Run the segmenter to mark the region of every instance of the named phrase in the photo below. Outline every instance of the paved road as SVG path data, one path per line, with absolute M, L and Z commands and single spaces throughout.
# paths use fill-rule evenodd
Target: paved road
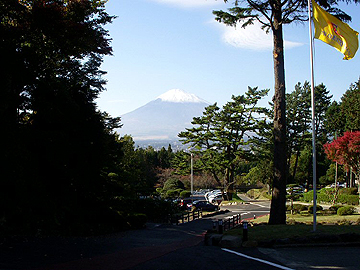
M 258 250 L 263 254 L 268 256 L 286 266 L 292 269 L 300 270 L 315 269 L 325 269 L 352 270 L 356 270 L 360 269 L 360 247 L 342 246 L 329 246 L 327 247 L 313 247 L 291 248 L 285 248 L 271 249 L 259 248 Z
M 256 202 L 248 202 L 244 204 L 222 206 L 221 209 L 226 209 L 230 210 L 232 215 L 237 214 L 241 214 L 242 218 L 243 219 L 247 219 L 256 217 L 262 216 L 266 214 L 269 214 L 270 208 L 270 203 L 267 201 L 260 201 Z
M 0 269 L 116 269 L 130 269 L 134 267 L 147 268 L 147 264 L 159 264 L 159 268 L 155 268 L 151 265 L 146 269 L 167 269 L 165 265 L 174 264 L 173 269 L 183 269 L 191 260 L 198 261 L 205 265 L 206 258 L 209 256 L 222 265 L 229 265 L 230 260 L 226 259 L 222 262 L 223 257 L 237 257 L 231 254 L 224 255 L 222 250 L 216 247 L 206 247 L 203 243 L 204 234 L 207 230 L 212 228 L 213 221 L 237 213 L 237 212 L 229 213 L 203 219 L 177 226 L 173 225 L 150 224 L 146 229 L 133 231 L 129 231 L 103 237 L 76 238 L 54 237 L 13 241 L 10 246 L 6 243 L 0 243 Z M 255 211 L 259 208 L 252 205 L 248 205 L 240 211 L 251 217 L 250 208 Z M 225 206 L 235 211 L 235 206 Z M 182 260 L 186 253 L 187 260 Z M 183 263 L 173 263 L 179 260 Z M 197 254 L 193 258 L 190 254 Z
M 29 239 L 25 241 L 13 242 L 12 247 L 0 244 L 0 269 L 49 269 L 53 270 L 68 269 L 86 270 L 103 269 L 109 270 L 116 269 L 203 269 L 211 270 L 224 269 L 323 269 L 360 269 L 360 248 L 339 247 L 327 248 L 297 248 L 285 249 L 243 248 L 233 249 L 234 253 L 214 246 L 205 246 L 203 240 L 204 232 L 212 227 L 212 221 L 226 216 L 221 215 L 203 219 L 180 225 L 168 225 L 150 224 L 146 229 L 133 231 L 129 231 L 103 237 L 78 238 L 55 238 Z M 268 202 L 251 202 L 251 204 L 245 204 L 237 206 L 225 206 L 232 211 L 227 214 L 241 213 L 244 218 L 251 218 L 254 213 L 259 214 L 268 211 Z

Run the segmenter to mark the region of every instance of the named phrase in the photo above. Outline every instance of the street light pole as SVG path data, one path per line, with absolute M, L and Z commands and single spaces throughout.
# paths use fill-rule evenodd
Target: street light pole
M 191 153 L 191 200 L 193 204 L 193 153 Z

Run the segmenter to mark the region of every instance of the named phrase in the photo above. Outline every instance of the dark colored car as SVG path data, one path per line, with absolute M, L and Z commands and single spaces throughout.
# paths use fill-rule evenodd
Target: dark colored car
M 219 210 L 219 206 L 212 204 L 206 201 L 194 201 L 193 203 L 193 207 L 195 207 L 195 209 L 203 210 L 208 211 L 215 211 Z
M 189 208 L 188 204 L 191 204 L 191 201 L 192 203 L 192 199 L 190 198 L 184 198 L 186 199 L 181 199 L 179 203 L 179 205 L 182 210 L 186 210 L 191 209 L 191 205 L 190 206 Z

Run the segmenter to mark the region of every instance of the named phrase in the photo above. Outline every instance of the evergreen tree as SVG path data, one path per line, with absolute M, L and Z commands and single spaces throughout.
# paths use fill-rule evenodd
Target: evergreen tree
M 309 83 L 305 82 L 303 86 L 299 83 L 295 86 L 295 90 L 289 94 L 286 95 L 287 102 L 287 106 L 286 110 L 287 114 L 287 144 L 288 148 L 287 161 L 287 168 L 290 170 L 290 166 L 293 158 L 295 159 L 292 171 L 289 171 L 290 176 L 287 182 L 294 181 L 298 164 L 300 153 L 303 148 L 307 144 L 311 143 L 311 136 L 309 132 L 311 128 L 311 113 L 309 104 L 310 100 L 309 93 Z
M 104 26 L 114 18 L 105 12 L 105 1 L 92 0 L 74 1 L 48 1 L 44 0 L 30 1 L 5 0 L 0 3 L 0 46 L 3 56 L 0 64 L 2 80 L 1 94 L 3 98 L 0 105 L 0 122 L 3 131 L 1 135 L 2 163 L 1 191 L 2 207 L 1 212 L 5 227 L 33 232 L 41 229 L 52 230 L 69 227 L 84 222 L 101 222 L 96 214 L 108 206 L 103 204 L 105 187 L 108 180 L 106 171 L 107 163 L 113 160 L 111 147 L 115 139 L 112 127 L 118 126 L 119 119 L 110 119 L 97 110 L 95 100 L 104 88 L 105 81 L 101 77 L 104 73 L 100 68 L 103 55 L 111 55 L 110 40 Z
M 220 11 L 214 11 L 217 21 L 222 22 L 228 25 L 235 26 L 239 23 L 242 28 L 252 24 L 256 21 L 262 23 L 261 27 L 267 31 L 271 30 L 273 38 L 273 56 L 274 66 L 275 92 L 273 100 L 274 104 L 274 169 L 274 177 L 273 192 L 269 223 L 274 224 L 285 224 L 286 218 L 285 210 L 286 196 L 286 177 L 287 173 L 286 162 L 286 117 L 285 94 L 285 73 L 284 54 L 283 31 L 283 25 L 298 21 L 307 21 L 307 1 L 273 0 L 269 1 L 257 0 L 249 0 L 241 1 L 235 0 L 234 7 L 230 8 L 228 12 Z M 331 13 L 343 20 L 351 20 L 349 16 L 337 8 L 332 8 L 338 1 L 321 1 L 319 4 Z M 228 3 L 228 0 L 223 1 Z
M 212 173 L 218 184 L 226 186 L 230 200 L 233 192 L 233 186 L 238 172 L 237 168 L 242 162 L 249 159 L 250 151 L 247 138 L 249 136 L 259 128 L 258 123 L 258 119 L 266 110 L 258 106 L 258 101 L 268 94 L 268 90 L 258 90 L 257 87 L 253 88 L 249 87 L 247 92 L 243 95 L 237 96 L 232 96 L 232 101 L 226 103 L 221 110 L 215 104 L 207 107 L 202 117 L 194 118 L 193 124 L 194 128 L 187 128 L 187 131 L 179 133 L 179 136 L 182 140 L 184 144 L 189 144 L 193 147 L 193 151 L 200 159 L 202 163 L 202 169 L 206 170 Z M 222 184 L 220 179 L 224 179 Z
M 356 131 L 360 130 L 360 78 L 358 81 L 350 85 L 350 87 L 341 98 L 340 108 L 342 121 L 344 122 L 344 127 L 343 132 L 348 131 Z

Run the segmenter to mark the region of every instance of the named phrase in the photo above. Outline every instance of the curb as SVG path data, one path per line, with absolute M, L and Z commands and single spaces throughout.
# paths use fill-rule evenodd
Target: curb
M 359 237 L 353 241 L 340 241 L 345 239 L 340 237 L 347 237 L 351 236 L 350 234 L 338 235 L 334 235 L 333 238 L 326 240 L 327 236 L 318 242 L 313 242 L 317 240 L 311 237 L 298 239 L 275 239 L 267 241 L 263 241 L 259 242 L 253 240 L 243 241 L 240 236 L 236 236 L 219 234 L 209 230 L 205 235 L 204 241 L 206 246 L 218 246 L 224 248 L 241 248 L 239 247 L 248 248 L 260 247 L 265 248 L 288 248 L 311 247 L 356 247 L 360 246 L 360 242 L 358 239 Z

